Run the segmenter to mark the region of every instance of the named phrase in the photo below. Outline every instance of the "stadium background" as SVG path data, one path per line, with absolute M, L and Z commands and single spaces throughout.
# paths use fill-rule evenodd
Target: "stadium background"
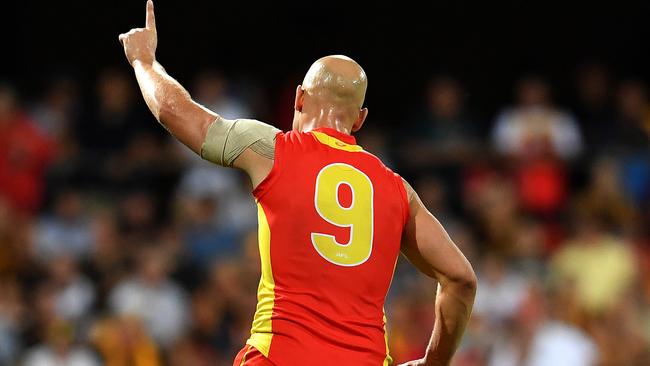
M 294 89 L 311 62 L 324 54 L 345 53 L 362 63 L 370 78 L 367 104 L 371 113 L 359 141 L 411 181 L 472 262 L 480 280 L 475 313 L 455 363 L 461 365 L 559 364 L 555 356 L 578 363 L 596 356 L 599 365 L 649 365 L 650 330 L 650 104 L 648 93 L 650 54 L 647 50 L 649 4 L 641 1 L 577 5 L 530 2 L 343 3 L 162 1 L 157 2 L 160 62 L 202 102 L 225 115 L 253 117 L 288 129 Z M 117 41 L 117 34 L 144 23 L 144 2 L 22 2 L 2 4 L 3 67 L 0 80 L 0 364 L 48 365 L 58 357 L 71 365 L 201 365 L 228 364 L 248 333 L 254 305 L 258 273 L 254 236 L 255 213 L 244 177 L 200 162 L 171 140 L 147 112 Z M 387 304 L 391 350 L 398 361 L 419 357 L 432 331 L 434 286 L 400 261 Z

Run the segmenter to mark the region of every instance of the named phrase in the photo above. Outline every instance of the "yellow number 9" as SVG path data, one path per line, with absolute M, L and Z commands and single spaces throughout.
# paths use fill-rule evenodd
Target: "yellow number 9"
M 370 256 L 372 250 L 373 234 L 373 186 L 368 176 L 351 165 L 340 163 L 336 163 L 325 166 L 319 173 L 316 180 L 315 198 L 314 198 L 316 210 L 323 219 L 332 224 L 341 227 L 350 227 L 349 243 L 338 243 L 333 235 L 322 233 L 311 233 L 311 240 L 314 247 L 319 254 L 331 263 L 342 266 L 356 266 L 365 262 Z M 352 200 L 349 207 L 344 207 L 339 201 L 338 194 L 341 184 L 349 185 L 352 193 Z

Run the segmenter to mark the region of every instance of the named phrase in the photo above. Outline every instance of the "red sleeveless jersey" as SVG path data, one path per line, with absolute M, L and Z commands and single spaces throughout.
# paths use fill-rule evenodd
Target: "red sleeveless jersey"
M 274 165 L 269 175 L 253 192 L 258 204 L 259 237 L 262 271 L 258 292 L 258 302 L 250 338 L 247 342 L 278 366 L 295 365 L 384 365 L 390 363 L 383 306 L 399 253 L 402 231 L 408 217 L 408 201 L 401 178 L 389 169 L 376 157 L 357 146 L 354 137 L 329 128 L 321 128 L 307 133 L 294 131 L 277 134 Z

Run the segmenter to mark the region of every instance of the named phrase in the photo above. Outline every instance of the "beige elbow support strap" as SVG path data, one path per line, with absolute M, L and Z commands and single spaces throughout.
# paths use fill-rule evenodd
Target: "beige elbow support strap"
M 250 147 L 255 152 L 260 155 L 270 159 L 274 159 L 275 139 L 276 135 L 280 130 L 272 126 L 256 120 L 248 119 L 226 120 L 228 119 L 218 118 L 209 126 L 201 151 L 201 157 L 207 160 L 220 165 L 230 167 L 238 156 L 246 149 Z

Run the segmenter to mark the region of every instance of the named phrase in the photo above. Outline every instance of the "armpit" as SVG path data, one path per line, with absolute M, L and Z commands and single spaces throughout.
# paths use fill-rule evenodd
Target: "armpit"
M 275 142 L 276 134 L 281 131 L 270 125 L 256 120 L 246 119 L 227 120 L 222 118 L 218 118 L 209 127 L 201 152 L 202 158 L 217 164 L 230 167 L 239 155 L 246 149 L 250 147 L 252 151 L 266 158 L 270 159 L 274 159 Z

